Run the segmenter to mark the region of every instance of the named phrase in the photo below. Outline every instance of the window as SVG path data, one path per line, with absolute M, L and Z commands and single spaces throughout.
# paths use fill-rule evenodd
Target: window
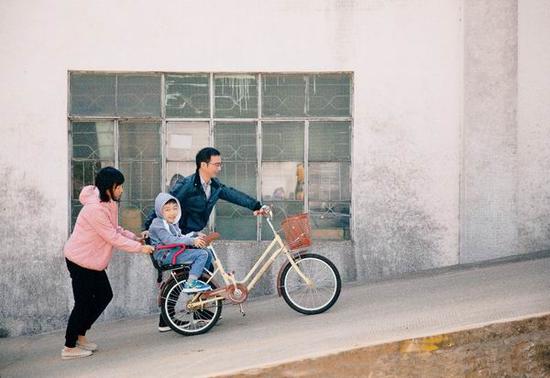
M 306 211 L 310 211 L 314 238 L 341 240 L 350 238 L 351 170 L 351 104 L 352 78 L 350 73 L 275 74 L 159 73 L 109 73 L 71 72 L 70 77 L 69 117 L 72 148 L 71 169 L 71 209 L 73 225 L 81 206 L 77 198 L 82 186 L 92 184 L 97 171 L 108 164 L 117 167 L 126 175 L 125 192 L 121 201 L 120 224 L 138 233 L 145 217 L 153 210 L 155 195 L 162 190 L 168 190 L 179 177 L 192 174 L 195 170 L 195 154 L 204 146 L 213 145 L 222 152 L 223 167 L 220 177 L 222 182 L 274 206 L 276 226 L 286 216 Z M 270 230 L 250 214 L 249 210 L 220 200 L 210 226 L 221 233 L 226 240 L 269 240 L 272 236 Z

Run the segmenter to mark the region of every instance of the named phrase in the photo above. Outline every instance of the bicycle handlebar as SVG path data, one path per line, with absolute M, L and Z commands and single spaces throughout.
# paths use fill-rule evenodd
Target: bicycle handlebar
M 257 215 L 272 218 L 273 214 L 272 213 L 272 207 L 269 205 L 263 205 L 258 211 Z
M 203 239 L 206 243 L 207 246 L 213 242 L 215 240 L 219 239 L 221 236 L 221 234 L 217 232 L 213 232 L 203 237 Z

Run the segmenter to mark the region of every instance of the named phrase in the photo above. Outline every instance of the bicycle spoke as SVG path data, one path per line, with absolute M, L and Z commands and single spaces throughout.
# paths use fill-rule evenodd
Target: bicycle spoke
M 163 315 L 167 318 L 168 322 L 177 332 L 190 335 L 202 333 L 209 328 L 218 316 L 218 312 L 221 311 L 221 301 L 214 301 L 206 304 L 198 310 L 194 311 L 189 311 L 188 304 L 195 299 L 195 294 L 186 293 L 182 291 L 184 280 L 173 284 L 167 291 L 163 305 Z
M 321 308 L 331 301 L 336 291 L 336 278 L 331 268 L 320 259 L 312 258 L 304 258 L 296 261 L 298 268 L 304 276 L 312 282 L 313 287 L 308 286 L 301 275 L 292 267 L 287 274 L 284 286 L 290 300 L 299 307 L 309 310 L 313 310 Z

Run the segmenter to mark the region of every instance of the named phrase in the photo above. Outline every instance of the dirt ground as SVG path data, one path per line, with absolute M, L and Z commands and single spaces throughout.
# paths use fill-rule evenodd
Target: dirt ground
M 382 345 L 355 349 L 324 357 L 293 362 L 267 368 L 244 371 L 231 377 L 360 377 L 550 377 L 550 315 L 543 317 L 492 325 L 477 329 L 417 339 L 413 339 Z

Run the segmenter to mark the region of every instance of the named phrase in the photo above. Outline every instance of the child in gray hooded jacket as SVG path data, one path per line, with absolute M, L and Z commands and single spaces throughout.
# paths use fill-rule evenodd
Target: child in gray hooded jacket
M 209 257 L 208 251 L 204 249 L 199 249 L 207 246 L 200 234 L 193 232 L 182 236 L 178 223 L 181 216 L 181 210 L 179 202 L 176 198 L 167 193 L 159 193 L 155 200 L 155 210 L 157 217 L 154 219 L 149 228 L 149 238 L 154 246 L 174 244 L 181 244 L 192 245 L 197 248 L 191 249 L 187 249 L 182 253 L 176 256 L 175 264 L 191 264 L 189 276 L 183 287 L 182 291 L 187 292 L 193 292 L 206 291 L 211 289 L 210 285 L 206 284 L 198 279 L 200 277 Z M 162 265 L 172 263 L 172 256 L 176 252 L 165 249 L 154 251 L 154 258 Z

